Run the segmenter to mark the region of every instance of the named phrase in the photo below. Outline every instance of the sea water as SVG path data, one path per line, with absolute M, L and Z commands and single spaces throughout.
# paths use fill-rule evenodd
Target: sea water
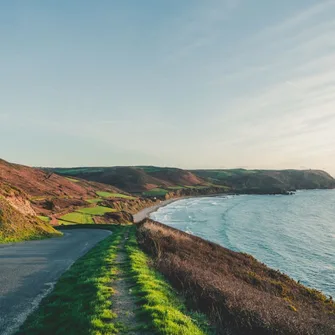
M 311 191 L 299 191 L 294 195 L 289 196 L 283 195 L 272 196 L 268 195 L 249 195 L 191 198 L 180 200 L 166 206 L 151 214 L 151 218 L 171 226 L 214 242 L 232 250 L 249 253 L 259 260 L 272 268 L 277 269 L 308 286 L 320 290 L 327 295 L 335 296 L 335 190 L 313 190 Z

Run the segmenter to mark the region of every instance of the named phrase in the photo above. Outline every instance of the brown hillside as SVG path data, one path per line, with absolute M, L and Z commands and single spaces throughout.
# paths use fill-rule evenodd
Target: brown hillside
M 33 197 L 44 196 L 42 197 L 51 196 L 90 197 L 95 196 L 95 191 L 102 191 L 119 192 L 119 190 L 114 187 L 92 183 L 82 180 L 83 181 L 73 182 L 66 178 L 53 173 L 49 173 L 39 169 L 16 164 L 10 163 L 0 159 L 0 182 L 5 183 L 13 187 L 19 188 L 28 194 Z
M 154 266 L 165 275 L 175 287 L 185 295 L 189 304 L 207 314 L 217 326 L 217 334 L 245 334 L 264 335 L 271 334 L 294 335 L 335 335 L 335 305 L 332 299 L 326 297 L 318 291 L 307 288 L 278 271 L 272 270 L 249 255 L 231 251 L 218 245 L 150 220 L 145 220 L 138 228 L 138 239 L 141 246 L 154 257 Z
M 169 186 L 172 184 L 149 175 L 145 173 L 142 169 L 138 169 L 134 167 L 111 167 L 109 168 L 103 168 L 99 169 L 91 168 L 82 168 L 77 169 L 76 177 L 78 177 L 86 180 L 98 182 L 114 186 L 125 191 L 134 193 L 138 193 L 160 186 Z M 62 173 L 62 169 L 57 169 L 57 173 Z M 67 171 L 70 169 L 63 169 Z
M 154 171 L 146 171 L 147 174 L 164 182 L 172 185 L 194 186 L 204 184 L 205 182 L 203 179 L 197 176 L 196 175 L 189 171 L 175 168 L 161 168 Z

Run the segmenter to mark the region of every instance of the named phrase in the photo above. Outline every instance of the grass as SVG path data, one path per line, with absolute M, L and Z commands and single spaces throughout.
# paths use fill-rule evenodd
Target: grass
M 171 186 L 167 188 L 170 190 L 179 190 L 185 188 L 184 186 Z
M 206 314 L 217 328 L 218 333 L 259 334 L 278 334 L 293 335 L 297 334 L 316 335 L 322 334 L 329 335 L 334 334 L 335 302 L 320 292 L 307 288 L 284 274 L 269 268 L 249 255 L 232 251 L 202 239 L 147 219 L 138 229 L 138 235 L 139 245 L 153 257 L 155 268 L 161 272 L 179 292 L 185 296 L 188 302 Z
M 91 215 L 77 212 L 74 212 L 66 214 L 59 218 L 60 223 L 63 224 L 94 224 L 93 216 Z
M 132 279 L 135 283 L 134 294 L 138 297 L 141 307 L 140 312 L 140 316 L 145 319 L 147 325 L 146 329 L 152 333 L 168 335 L 203 335 L 209 333 L 208 323 L 207 325 L 203 316 L 193 314 L 193 317 L 187 315 L 185 306 L 180 298 L 166 281 L 161 274 L 149 268 L 148 263 L 149 259 L 138 247 L 135 235 L 135 227 L 130 229 L 130 237 L 127 243 L 126 248 L 130 261 L 130 267 L 129 271 Z M 201 329 L 202 327 L 208 331 Z
M 116 212 L 116 210 L 108 207 L 98 206 L 94 207 L 90 207 L 77 210 L 78 213 L 80 213 L 92 215 L 103 215 L 108 212 Z
M 165 189 L 159 188 L 155 188 L 153 189 L 152 189 L 148 191 L 146 191 L 142 193 L 144 196 L 148 196 L 152 197 L 157 196 L 165 196 L 169 191 Z
M 0 243 L 8 243 L 31 240 L 42 239 L 46 238 L 51 237 L 61 236 L 62 234 L 54 229 L 47 221 L 43 221 L 36 217 L 23 214 L 10 205 L 4 198 L 0 197 Z
M 117 315 L 113 312 L 113 280 L 116 279 L 121 266 L 135 286 L 129 294 L 134 293 L 138 300 L 140 306 L 137 315 L 138 320 L 143 319 L 144 323 L 138 323 L 138 331 L 144 330 L 144 333 L 162 335 L 202 335 L 209 334 L 208 324 L 204 316 L 194 313 L 189 315 L 182 301 L 162 276 L 148 266 L 149 259 L 139 248 L 135 238 L 136 227 L 101 225 L 100 228 L 112 230 L 113 234 L 101 242 L 73 264 L 69 270 L 63 274 L 50 294 L 43 299 L 38 309 L 29 316 L 16 335 L 43 335 L 47 334 L 60 335 L 110 335 L 128 332 L 127 326 L 117 321 Z M 122 239 L 127 231 L 131 233 L 126 242 L 127 259 L 125 264 L 115 263 Z
M 50 222 L 50 218 L 48 216 L 44 216 L 41 215 L 37 216 L 39 219 L 45 222 Z
M 96 192 L 96 193 L 99 197 L 108 198 L 117 198 L 132 199 L 136 199 L 136 198 L 131 196 L 119 193 L 115 193 L 100 191 Z
M 115 275 L 115 267 L 114 263 L 121 237 L 119 228 L 114 226 L 109 226 L 109 229 L 113 230 L 113 234 L 101 242 L 84 256 L 74 263 L 66 273 L 62 275 L 51 294 L 43 299 L 38 309 L 30 315 L 17 334 L 18 335 L 43 335 L 47 334 L 60 335 L 64 334 L 69 335 L 98 335 L 117 334 L 123 326 L 115 322 L 116 315 L 111 312 L 113 290 L 110 283 Z
M 60 223 L 63 224 L 74 224 L 72 223 L 81 224 L 93 224 L 95 223 L 93 217 L 96 216 L 101 216 L 109 212 L 116 212 L 116 210 L 111 208 L 100 206 L 94 206 L 96 207 L 92 207 L 84 208 L 80 209 L 75 212 L 70 213 L 66 214 L 59 218 Z

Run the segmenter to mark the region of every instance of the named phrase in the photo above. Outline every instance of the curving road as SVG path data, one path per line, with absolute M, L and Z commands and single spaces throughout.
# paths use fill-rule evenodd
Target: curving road
M 10 244 L 0 244 L 0 335 L 7 335 L 13 334 L 31 312 L 39 303 L 43 297 L 51 291 L 55 283 L 62 273 L 66 271 L 73 263 L 77 259 L 84 254 L 98 242 L 107 237 L 112 232 L 106 230 L 92 229 L 76 229 L 72 230 L 63 230 L 64 237 Z

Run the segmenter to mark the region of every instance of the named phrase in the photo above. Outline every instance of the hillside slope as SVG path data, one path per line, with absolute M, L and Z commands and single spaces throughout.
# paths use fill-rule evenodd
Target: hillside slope
M 88 223 L 92 224 L 103 223 L 131 223 L 133 219 L 131 214 L 135 211 L 154 204 L 151 200 L 131 196 L 125 192 L 113 186 L 77 178 L 60 176 L 49 170 L 44 170 L 7 162 L 0 159 L 0 195 L 13 207 L 25 215 L 37 217 L 53 225 L 63 225 Z
M 41 170 L 41 169 L 10 163 L 0 159 L 0 183 L 2 182 L 17 188 L 21 189 L 31 196 L 36 197 L 43 196 L 43 197 L 47 196 L 80 197 L 90 197 L 95 196 L 97 190 L 116 192 L 120 192 L 117 188 L 106 185 L 103 185 L 94 183 L 90 183 L 84 180 L 73 180 L 63 177 L 51 172 Z
M 231 170 L 198 170 L 192 171 L 197 175 L 213 183 L 229 186 L 234 191 L 241 193 L 279 193 L 301 189 L 320 189 L 335 188 L 335 179 L 325 172 L 318 170 L 255 170 L 233 169 Z
M 66 176 L 72 176 L 92 181 L 101 182 L 114 186 L 131 193 L 141 193 L 147 196 L 164 196 L 177 190 L 179 191 L 180 195 L 192 195 L 189 189 L 197 190 L 196 194 L 200 194 L 199 189 L 206 190 L 205 194 L 212 193 L 207 190 L 213 188 L 220 186 L 225 188 L 221 192 L 268 194 L 287 193 L 287 192 L 299 189 L 335 188 L 335 180 L 330 175 L 323 171 L 315 170 L 247 170 L 243 169 L 221 170 L 185 170 L 173 168 L 165 168 L 149 166 L 141 166 L 139 167 L 118 167 L 84 168 L 50 169 L 54 172 Z M 181 189 L 188 190 L 187 192 L 180 191 Z
M 44 215 L 67 211 L 78 207 L 82 207 L 88 204 L 86 200 L 97 198 L 99 193 L 103 193 L 120 194 L 122 191 L 113 186 L 85 180 L 76 179 L 64 177 L 49 171 L 44 170 L 7 162 L 0 159 L 0 194 L 4 194 L 5 189 L 10 190 L 11 198 L 15 203 L 16 194 L 11 191 L 15 190 L 24 194 L 29 201 L 37 214 Z
M 140 246 L 153 257 L 155 267 L 166 276 L 175 288 L 184 295 L 190 305 L 206 314 L 216 326 L 216 334 L 270 334 L 295 335 L 299 334 L 314 335 L 330 335 L 335 334 L 335 304 L 332 298 L 324 296 L 321 292 L 304 286 L 278 271 L 269 268 L 249 255 L 232 251 L 218 245 L 151 220 L 146 220 L 138 225 L 138 238 Z
M 62 234 L 55 230 L 52 226 L 45 222 L 30 214 L 26 215 L 21 212 L 17 209 L 12 206 L 6 199 L 0 196 L 0 243 L 44 238 L 46 237 L 59 236 Z

